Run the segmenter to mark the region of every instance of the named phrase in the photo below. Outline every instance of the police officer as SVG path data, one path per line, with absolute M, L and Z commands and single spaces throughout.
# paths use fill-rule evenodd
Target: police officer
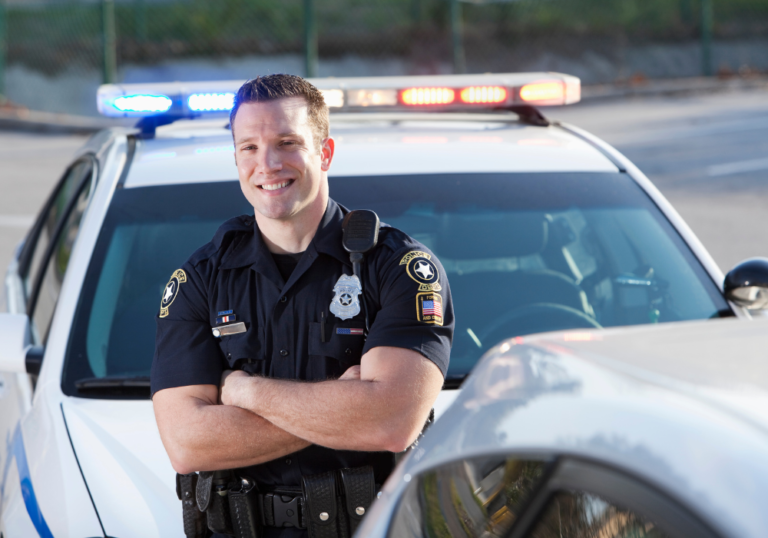
M 292 75 L 269 75 L 246 82 L 238 92 L 230 115 L 240 187 L 256 213 L 231 219 L 172 276 L 162 295 L 151 379 L 154 408 L 161 437 L 174 469 L 180 473 L 233 469 L 255 481 L 263 494 L 272 491 L 297 491 L 306 477 L 344 468 L 373 467 L 376 484 L 381 484 L 393 468 L 393 454 L 404 450 L 416 440 L 441 389 L 447 369 L 454 324 L 450 293 L 444 270 L 435 256 L 424 246 L 397 229 L 382 225 L 377 247 L 366 255 L 361 281 L 354 276 L 350 259 L 342 244 L 342 220 L 349 211 L 329 198 L 328 174 L 336 146 L 329 134 L 328 110 L 320 92 L 307 81 Z M 307 536 L 297 519 L 276 521 L 277 503 L 265 517 L 264 536 Z M 366 308 L 371 330 L 366 336 Z

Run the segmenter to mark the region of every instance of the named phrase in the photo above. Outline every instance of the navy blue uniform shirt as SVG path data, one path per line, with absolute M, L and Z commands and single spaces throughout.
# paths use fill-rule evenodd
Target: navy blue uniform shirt
M 164 292 L 157 321 L 156 349 L 151 374 L 151 394 L 166 388 L 206 384 L 218 385 L 225 369 L 239 369 L 269 377 L 300 380 L 337 379 L 349 366 L 360 363 L 361 355 L 376 346 L 390 346 L 414 350 L 438 365 L 444 376 L 447 370 L 454 325 L 454 315 L 448 283 L 442 265 L 427 248 L 397 229 L 382 225 L 377 248 L 365 256 L 362 286 L 369 310 L 370 332 L 366 340 L 363 334 L 364 320 L 363 298 L 345 286 L 347 275 L 354 275 L 348 253 L 342 248 L 342 219 L 348 211 L 330 199 L 327 210 L 311 243 L 286 283 L 262 238 L 253 216 L 235 217 L 222 225 L 211 242 L 201 248 L 173 275 Z M 380 484 L 393 468 L 393 454 L 384 452 L 339 451 L 313 445 L 294 454 L 242 470 L 267 490 L 272 486 L 300 486 L 302 476 L 345 467 L 373 465 Z M 212 329 L 243 322 L 246 332 L 216 338 Z

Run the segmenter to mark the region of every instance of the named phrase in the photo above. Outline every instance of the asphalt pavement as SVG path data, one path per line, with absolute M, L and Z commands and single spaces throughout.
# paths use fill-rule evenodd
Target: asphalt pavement
M 547 116 L 585 128 L 614 146 L 636 164 L 654 183 L 671 202 L 701 240 L 725 273 L 744 258 L 756 256 L 768 257 L 768 88 L 671 97 L 648 97 L 581 104 L 549 111 Z
M 768 88 L 753 88 L 722 92 L 666 97 L 642 96 L 601 101 L 595 100 L 569 107 L 544 110 L 549 117 L 574 124 L 599 136 L 628 156 L 664 193 L 703 242 L 724 272 L 746 257 L 768 255 Z M 87 138 L 83 135 L 48 134 L 0 130 L 0 268 L 6 268 L 16 245 L 22 238 L 39 208 L 77 149 Z

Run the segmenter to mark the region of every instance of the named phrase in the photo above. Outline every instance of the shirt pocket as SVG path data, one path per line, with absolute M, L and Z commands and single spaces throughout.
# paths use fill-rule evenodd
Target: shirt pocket
M 348 368 L 353 365 L 359 365 L 365 342 L 363 333 L 364 323 L 355 321 L 347 321 L 333 324 L 330 332 L 326 329 L 325 341 L 321 341 L 321 324 L 316 322 L 310 323 L 308 349 L 310 357 L 309 371 L 310 379 L 337 378 Z
M 243 370 L 249 373 L 264 373 L 266 367 L 265 365 L 264 340 L 263 329 L 250 324 L 245 332 L 221 337 L 221 347 L 230 368 Z

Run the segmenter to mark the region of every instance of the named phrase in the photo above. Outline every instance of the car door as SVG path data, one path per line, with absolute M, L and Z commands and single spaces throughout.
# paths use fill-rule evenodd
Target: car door
M 78 233 L 81 220 L 94 186 L 96 162 L 92 156 L 85 156 L 78 159 L 69 166 L 44 205 L 27 237 L 19 254 L 16 274 L 11 274 L 7 281 L 9 298 L 16 296 L 19 300 L 8 300 L 9 312 L 19 314 L 26 313 L 30 318 L 31 338 L 41 357 L 54 313 L 57 300 L 69 261 L 69 256 Z M 3 439 L 9 439 L 20 418 L 26 414 L 29 409 L 37 375 L 0 372 L 0 433 Z
M 698 517 L 664 493 L 644 483 L 642 479 L 601 464 L 568 457 L 543 459 L 497 455 L 491 455 L 451 462 L 412 478 L 397 508 L 388 533 L 391 538 L 461 537 L 552 538 L 716 538 L 716 534 Z

